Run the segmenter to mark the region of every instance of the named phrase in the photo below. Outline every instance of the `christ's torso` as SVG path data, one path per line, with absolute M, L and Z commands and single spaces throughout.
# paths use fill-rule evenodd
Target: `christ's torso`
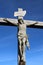
M 21 35 L 19 34 L 23 35 L 26 35 L 26 24 L 19 24 L 18 28 L 19 26 L 19 28 L 18 34 Z

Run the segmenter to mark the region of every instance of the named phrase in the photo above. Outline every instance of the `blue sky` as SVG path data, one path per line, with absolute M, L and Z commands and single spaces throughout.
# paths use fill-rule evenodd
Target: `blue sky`
M 25 15 L 24 19 L 33 20 L 39 21 L 43 21 L 43 0 L 0 0 L 0 17 L 9 18 L 15 18 L 14 15 L 14 11 L 17 11 L 18 8 L 22 8 L 26 10 L 27 12 L 26 17 Z M 17 27 L 5 26 L 0 26 L 0 65 L 17 65 L 17 50 L 18 52 L 17 46 L 17 42 L 18 44 L 17 39 Z M 27 50 L 26 48 L 26 65 L 43 65 L 43 29 L 37 29 L 31 28 L 27 28 L 27 34 L 29 38 L 28 37 L 30 44 L 30 50 Z

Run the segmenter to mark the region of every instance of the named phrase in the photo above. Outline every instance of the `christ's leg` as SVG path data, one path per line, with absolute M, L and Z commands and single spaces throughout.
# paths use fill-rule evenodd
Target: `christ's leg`
M 19 43 L 19 54 L 20 60 L 21 62 L 22 55 L 22 51 L 21 46 L 22 42 L 21 37 L 18 37 Z
M 25 44 L 26 38 L 23 38 L 23 52 L 22 59 L 25 63 L 25 49 L 26 45 Z

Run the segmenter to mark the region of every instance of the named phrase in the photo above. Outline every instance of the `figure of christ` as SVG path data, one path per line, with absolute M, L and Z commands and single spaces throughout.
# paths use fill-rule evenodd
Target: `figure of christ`
M 30 48 L 30 43 L 29 45 L 28 37 L 26 33 L 26 29 L 27 25 L 29 25 L 27 26 L 37 24 L 37 22 L 34 22 L 31 24 L 28 23 L 28 24 L 20 17 L 18 20 L 18 22 L 14 23 L 16 22 L 12 22 L 8 20 L 10 19 L 2 19 L 5 21 L 14 25 L 18 26 L 18 64 L 20 62 L 24 62 L 24 64 L 26 60 L 25 59 L 25 51 L 27 45 L 27 48 Z
M 18 19 L 18 37 L 19 47 L 18 45 L 19 48 L 18 53 L 19 51 L 18 55 L 19 53 L 19 61 L 24 61 L 25 63 L 25 51 L 26 45 L 29 49 L 30 47 L 28 39 L 26 32 L 26 26 L 25 22 L 21 19 Z

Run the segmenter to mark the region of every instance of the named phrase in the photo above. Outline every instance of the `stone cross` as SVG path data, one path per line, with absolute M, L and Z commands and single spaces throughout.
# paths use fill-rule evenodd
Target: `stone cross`
M 23 8 L 18 8 L 18 11 L 16 12 L 14 12 L 14 16 L 19 18 L 18 19 L 17 21 L 17 19 L 5 18 L 0 18 L 0 25 L 4 25 L 13 26 L 18 26 L 18 37 L 17 35 L 18 39 L 18 65 L 26 65 L 25 55 L 25 51 L 26 45 L 29 49 L 30 47 L 27 34 L 26 33 L 26 27 L 35 28 L 41 28 L 42 30 L 43 26 L 43 22 L 37 21 L 25 20 L 23 20 L 24 15 L 25 17 L 26 11 L 26 10 L 21 9 Z

